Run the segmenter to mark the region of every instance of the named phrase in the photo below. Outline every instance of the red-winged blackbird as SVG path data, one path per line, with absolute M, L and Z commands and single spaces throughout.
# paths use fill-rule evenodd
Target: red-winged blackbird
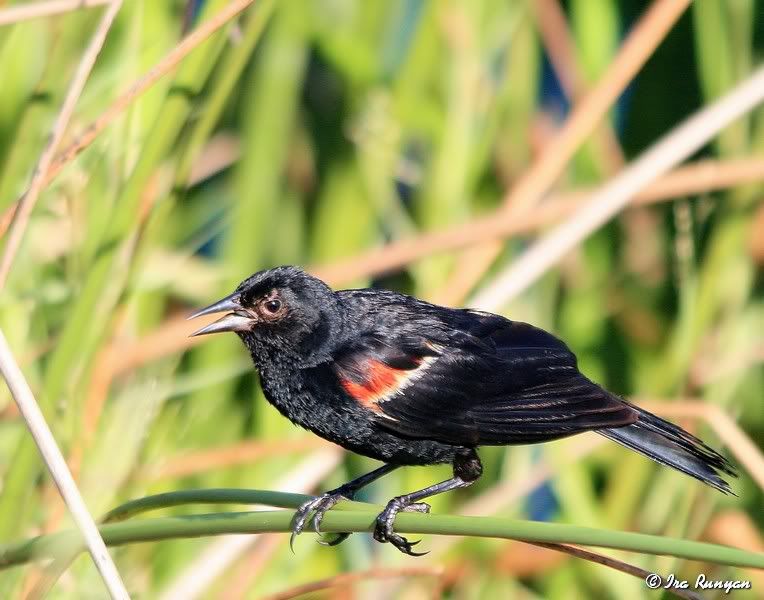
M 429 510 L 421 500 L 445 491 L 468 486 L 480 478 L 482 467 L 476 447 L 544 442 L 591 430 L 728 494 L 730 488 L 720 474 L 736 475 L 726 459 L 688 432 L 604 390 L 578 371 L 576 357 L 562 341 L 541 329 L 486 312 L 440 307 L 400 293 L 374 289 L 332 291 L 326 284 L 296 268 L 286 266 L 256 273 L 241 283 L 233 294 L 195 313 L 192 317 L 225 311 L 229 313 L 193 335 L 233 331 L 242 339 L 259 371 L 265 397 L 289 420 L 349 450 L 385 462 L 384 466 L 305 503 L 296 513 L 292 538 L 301 533 L 310 517 L 317 532 L 324 514 L 342 498 L 352 498 L 359 489 L 400 466 L 452 463 L 454 478 L 392 499 L 377 519 L 373 537 L 411 555 L 413 544 L 393 531 L 393 521 L 400 510 Z M 349 534 L 341 534 L 331 545 L 344 540 Z

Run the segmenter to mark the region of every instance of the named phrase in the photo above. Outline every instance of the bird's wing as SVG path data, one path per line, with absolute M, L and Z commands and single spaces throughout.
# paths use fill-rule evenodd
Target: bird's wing
M 575 357 L 561 341 L 540 329 L 492 315 L 465 312 L 457 323 L 456 333 L 448 343 L 433 342 L 424 334 L 382 338 L 373 334 L 362 336 L 337 354 L 334 366 L 340 385 L 351 398 L 372 412 L 380 426 L 404 436 L 470 446 L 541 442 L 588 430 L 623 426 L 634 422 L 638 416 L 630 406 L 590 381 L 577 370 Z

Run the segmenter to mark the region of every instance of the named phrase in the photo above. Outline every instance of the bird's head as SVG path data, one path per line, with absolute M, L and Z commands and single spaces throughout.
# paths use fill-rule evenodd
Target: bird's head
M 327 352 L 338 339 L 342 330 L 342 316 L 340 302 L 332 290 L 320 280 L 295 267 L 284 266 L 256 273 L 242 282 L 232 294 L 192 314 L 189 318 L 210 314 L 225 312 L 223 317 L 192 334 L 196 336 L 229 331 L 237 333 L 247 347 L 258 364 L 274 358 L 298 360 L 303 364 L 315 364 L 324 360 Z

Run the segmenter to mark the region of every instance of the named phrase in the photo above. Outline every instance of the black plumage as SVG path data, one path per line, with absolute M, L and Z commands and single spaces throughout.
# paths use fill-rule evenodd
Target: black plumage
M 281 267 L 255 274 L 240 284 L 233 294 L 193 315 L 229 311 L 224 317 L 196 334 L 235 331 L 246 345 L 259 372 L 266 398 L 291 421 L 354 452 L 383 461 L 387 465 L 305 504 L 296 515 L 294 534 L 299 534 L 311 517 L 317 531 L 324 513 L 342 497 L 351 497 L 358 489 L 399 466 L 453 463 L 455 477 L 429 488 L 392 499 L 378 519 L 375 537 L 413 555 L 412 544 L 393 531 L 394 517 L 401 510 L 427 510 L 422 498 L 473 483 L 483 470 L 475 450 L 479 446 L 539 443 L 593 430 L 664 465 L 671 466 L 724 492 L 731 491 L 721 474 L 735 474 L 727 460 L 686 431 L 619 398 L 586 378 L 578 369 L 575 356 L 561 340 L 536 327 L 485 312 L 442 307 L 390 291 L 372 289 L 333 291 L 319 280 L 294 267 Z

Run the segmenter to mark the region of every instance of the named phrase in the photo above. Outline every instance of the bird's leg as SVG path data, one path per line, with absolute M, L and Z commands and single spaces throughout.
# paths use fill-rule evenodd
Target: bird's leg
M 420 500 L 448 491 L 469 486 L 477 480 L 482 473 L 482 465 L 478 456 L 474 449 L 465 449 L 457 454 L 453 462 L 454 477 L 421 490 L 393 498 L 387 505 L 384 511 L 378 515 L 373 535 L 376 540 L 383 543 L 389 542 L 403 553 L 414 556 L 420 556 L 427 553 L 413 552 L 412 547 L 420 541 L 410 542 L 402 536 L 394 532 L 394 521 L 399 511 L 414 507 Z
M 303 531 L 307 523 L 312 520 L 316 532 L 320 534 L 320 524 L 326 512 L 343 499 L 352 500 L 357 492 L 362 488 L 399 467 L 397 465 L 387 464 L 375 470 L 359 477 L 335 489 L 324 493 L 303 503 L 296 512 L 292 525 L 292 534 L 290 540 L 290 547 L 293 546 L 294 538 Z M 327 545 L 337 545 L 349 537 L 350 533 L 339 533 L 337 537 L 330 542 L 322 542 Z

